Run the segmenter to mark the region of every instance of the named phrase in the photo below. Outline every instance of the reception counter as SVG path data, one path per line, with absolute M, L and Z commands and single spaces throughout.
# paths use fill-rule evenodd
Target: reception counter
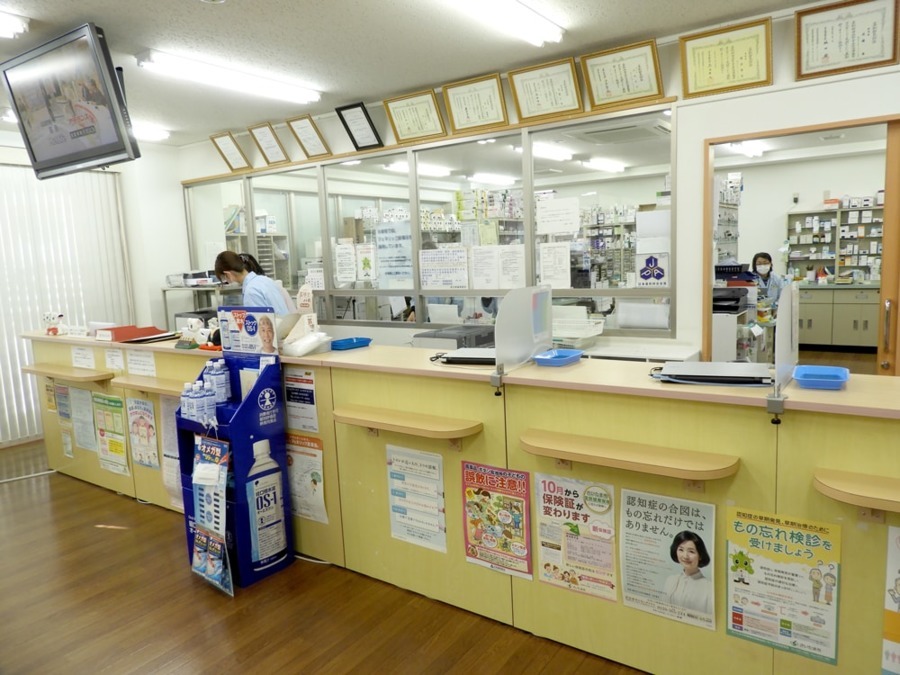
M 322 448 L 327 524 L 294 517 L 297 550 L 540 635 L 650 672 L 809 673 L 875 673 L 880 668 L 888 525 L 900 524 L 900 465 L 893 444 L 900 435 L 900 380 L 854 374 L 843 391 L 813 391 L 789 385 L 778 421 L 766 409 L 770 389 L 670 384 L 649 377 L 651 364 L 587 358 L 561 369 L 527 365 L 506 374 L 498 385 L 489 366 L 450 366 L 430 360 L 433 350 L 373 345 L 367 348 L 282 359 L 286 373 L 306 373 L 314 383 L 318 432 L 304 432 Z M 463 462 L 612 485 L 616 515 L 622 489 L 715 505 L 715 628 L 708 630 L 625 606 L 620 596 L 605 600 L 540 581 L 506 574 L 466 560 Z M 840 525 L 842 543 L 837 666 L 725 634 L 731 603 L 727 596 L 727 510 L 729 506 Z M 388 457 L 403 450 L 441 457 L 446 544 L 444 551 L 413 544 L 394 533 Z M 63 382 L 81 373 L 41 370 L 40 365 L 71 368 L 70 339 L 31 337 L 35 351 L 34 372 Z M 179 382 L 194 378 L 202 366 L 202 359 L 164 344 L 134 349 L 155 349 L 159 375 Z M 149 392 L 123 373 L 84 386 Z M 133 490 L 83 470 L 77 477 L 137 496 L 137 472 Z M 44 410 L 48 454 L 54 456 L 55 413 Z M 539 507 L 532 493 L 532 543 Z M 91 343 L 102 366 L 102 346 Z

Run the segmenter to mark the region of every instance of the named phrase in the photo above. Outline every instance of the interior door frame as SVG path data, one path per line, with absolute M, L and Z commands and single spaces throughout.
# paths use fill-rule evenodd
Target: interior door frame
M 878 333 L 877 374 L 897 375 L 898 301 L 900 294 L 900 114 L 887 116 L 865 118 L 722 137 L 705 139 L 703 230 L 703 245 L 702 266 L 704 283 L 702 289 L 702 306 L 706 308 L 702 315 L 701 360 L 711 360 L 712 346 L 712 297 L 714 230 L 715 161 L 714 146 L 745 141 L 882 124 L 887 125 L 887 137 L 885 153 L 885 178 L 884 227 L 882 241 L 882 270 Z

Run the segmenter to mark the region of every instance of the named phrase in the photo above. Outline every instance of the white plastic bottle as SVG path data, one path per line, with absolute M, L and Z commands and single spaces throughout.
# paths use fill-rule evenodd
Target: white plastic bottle
M 219 404 L 227 402 L 229 398 L 227 393 L 228 373 L 224 370 L 220 361 L 216 361 L 213 368 L 212 379 L 216 395 L 216 402 Z
M 251 565 L 256 572 L 265 569 L 284 559 L 287 554 L 287 545 L 285 526 L 285 511 L 283 503 L 282 477 L 281 468 L 271 457 L 269 439 L 262 439 L 253 443 L 254 462 L 249 471 L 246 484 L 251 540 Z
M 190 395 L 192 420 L 202 422 L 204 410 L 203 409 L 203 395 L 201 383 L 199 381 L 195 381 L 192 385 L 191 393 Z
M 230 372 L 225 359 L 219 359 L 218 363 L 223 374 L 222 377 L 224 382 L 226 401 L 231 400 L 232 390 L 230 376 Z
M 203 392 L 203 416 L 202 421 L 209 426 L 216 418 L 216 393 L 212 381 L 208 381 L 204 383 Z
M 191 391 L 192 392 L 192 382 L 185 382 L 180 398 L 181 414 L 183 419 L 193 420 Z

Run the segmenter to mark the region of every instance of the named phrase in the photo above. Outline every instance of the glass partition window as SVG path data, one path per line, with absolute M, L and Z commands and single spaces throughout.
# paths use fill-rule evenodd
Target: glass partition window
M 572 295 L 576 289 L 606 300 L 591 309 L 594 314 L 609 313 L 605 323 L 610 330 L 669 329 L 673 271 L 670 183 L 671 128 L 666 110 L 553 128 L 530 134 L 534 193 L 534 214 L 535 278 L 541 283 L 551 284 L 558 296 Z M 621 291 L 627 300 L 610 301 L 609 290 Z
M 191 221 L 192 265 L 195 269 L 212 269 L 217 254 L 226 249 L 239 253 L 249 251 L 249 228 L 245 205 L 244 192 L 242 179 L 196 186 L 187 191 L 189 212 Z
M 515 148 L 521 145 L 521 133 L 429 149 L 416 152 L 420 247 L 418 258 L 421 301 L 428 310 L 417 319 L 437 323 L 492 323 L 496 315 L 499 297 L 512 288 L 526 287 L 529 281 L 527 274 L 522 181 L 522 156 Z

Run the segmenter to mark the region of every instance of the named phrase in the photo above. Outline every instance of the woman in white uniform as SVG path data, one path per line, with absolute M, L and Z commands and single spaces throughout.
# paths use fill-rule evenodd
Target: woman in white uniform
M 710 557 L 702 539 L 693 532 L 685 530 L 675 536 L 670 547 L 670 556 L 673 561 L 682 565 L 682 571 L 669 577 L 665 582 L 664 589 L 665 600 L 670 604 L 708 615 L 713 614 L 713 591 L 710 579 L 704 576 L 700 569 L 710 564 Z

